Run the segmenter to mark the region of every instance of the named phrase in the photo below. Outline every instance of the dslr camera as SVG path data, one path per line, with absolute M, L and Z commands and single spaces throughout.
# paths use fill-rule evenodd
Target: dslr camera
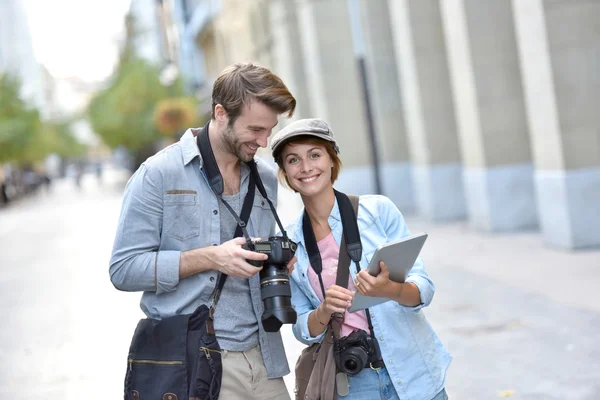
M 348 336 L 335 340 L 333 350 L 335 362 L 338 369 L 350 376 L 356 375 L 367 366 L 371 366 L 376 367 L 372 364 L 381 360 L 381 356 L 379 346 L 375 338 L 371 337 L 368 333 L 363 330 L 355 329 Z
M 247 243 L 242 246 L 244 249 L 268 255 L 268 259 L 263 262 L 259 261 L 246 260 L 251 264 L 257 267 L 263 266 L 260 275 L 261 296 L 263 301 L 264 311 L 261 318 L 264 330 L 268 332 L 277 332 L 281 328 L 282 324 L 292 324 L 296 323 L 297 315 L 291 303 L 291 292 L 287 264 L 293 257 L 297 248 L 297 244 L 285 237 L 273 236 L 267 241 L 257 241 L 252 243 L 252 249 Z

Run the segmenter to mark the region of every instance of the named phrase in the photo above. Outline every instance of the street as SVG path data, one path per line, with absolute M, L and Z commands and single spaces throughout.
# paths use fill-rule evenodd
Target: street
M 407 221 L 412 232 L 426 231 L 430 235 L 423 252 L 426 267 L 438 288 L 433 303 L 424 313 L 454 357 L 447 379 L 447 391 L 452 400 L 483 400 L 504 397 L 522 400 L 600 400 L 600 251 L 563 252 L 545 247 L 536 232 L 507 235 L 485 235 L 472 232 L 464 222 L 433 226 L 421 219 L 408 217 Z M 49 193 L 42 192 L 0 210 L 0 309 L 3 313 L 0 328 L 0 398 L 17 400 L 38 397 L 49 399 L 121 399 L 129 342 L 137 321 L 143 317 L 138 305 L 140 294 L 119 292 L 110 284 L 108 264 L 126 176 L 124 172 L 108 169 L 100 185 L 92 175 L 84 176 L 81 190 L 68 180 L 55 182 Z M 291 371 L 303 346 L 296 341 L 288 325 L 282 329 Z M 284 224 L 297 212 L 298 198 L 283 193 L 280 208 Z M 293 398 L 293 372 L 284 379 Z

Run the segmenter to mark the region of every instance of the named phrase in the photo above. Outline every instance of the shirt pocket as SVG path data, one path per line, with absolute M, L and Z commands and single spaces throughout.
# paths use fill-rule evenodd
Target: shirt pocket
M 253 231 L 253 236 L 261 237 L 262 240 L 268 240 L 270 234 L 275 221 L 273 217 L 268 203 L 265 198 L 258 194 L 258 189 L 254 199 L 250 220 Z
M 176 194 L 168 193 L 164 195 L 164 230 L 167 235 L 177 240 L 182 241 L 198 236 L 200 232 L 200 213 L 198 201 L 198 196 L 195 194 Z

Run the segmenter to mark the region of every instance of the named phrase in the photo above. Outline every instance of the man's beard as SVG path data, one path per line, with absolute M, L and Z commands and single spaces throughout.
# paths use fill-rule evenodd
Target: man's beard
M 240 142 L 232 125 L 228 125 L 226 129 L 223 134 L 223 143 L 226 151 L 234 155 L 243 162 L 247 162 L 252 160 L 254 156 L 244 153 L 243 148 L 244 144 Z

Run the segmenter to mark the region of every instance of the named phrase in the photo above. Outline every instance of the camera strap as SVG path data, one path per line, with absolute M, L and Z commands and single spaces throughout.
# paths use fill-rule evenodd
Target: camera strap
M 254 250 L 254 246 L 246 228 L 251 213 L 254 200 L 256 187 L 268 203 L 284 238 L 287 239 L 286 233 L 279 219 L 274 206 L 268 197 L 257 168 L 256 163 L 253 159 L 245 164 L 250 168 L 248 191 L 245 197 L 241 212 L 241 217 L 237 215 L 233 209 L 222 197 L 224 189 L 223 179 L 214 156 L 208 133 L 209 121 L 200 131 L 197 135 L 197 143 L 202 159 L 204 170 L 210 186 L 212 190 L 218 199 L 227 209 L 236 221 L 238 225 L 235 232 L 234 237 L 239 237 L 243 235 L 249 248 Z M 220 273 L 218 280 L 212 295 L 212 299 L 210 309 L 210 315 L 211 319 L 223 288 L 227 277 L 226 274 Z
M 345 288 L 348 286 L 350 262 L 349 258 L 355 263 L 357 274 L 360 270 L 360 260 L 362 256 L 362 245 L 359 232 L 357 219 L 358 211 L 358 202 L 359 198 L 356 196 L 349 196 L 334 189 L 334 193 L 337 200 L 340 212 L 343 229 L 343 235 L 340 248 L 340 255 L 338 259 L 338 269 L 336 279 L 336 284 Z M 325 297 L 325 290 L 321 274 L 322 270 L 322 261 L 310 219 L 305 209 L 303 217 L 303 231 L 305 243 L 311 266 L 318 276 L 324 299 Z M 365 311 L 371 336 L 375 337 L 370 315 L 368 308 Z
M 254 175 L 250 174 L 248 185 L 248 191 L 244 199 L 240 218 L 233 209 L 222 197 L 224 189 L 223 179 L 220 172 L 213 153 L 208 134 L 208 129 L 209 123 L 207 123 L 196 136 L 197 144 L 202 158 L 203 168 L 210 186 L 213 192 L 221 203 L 224 205 L 236 221 L 237 225 L 234 237 L 239 237 L 243 235 L 247 243 L 251 246 L 252 242 L 246 228 L 252 209 L 255 195 L 255 186 Z M 209 314 L 210 320 L 213 317 L 215 308 L 227 278 L 227 274 L 219 273 L 216 286 L 212 294 Z

